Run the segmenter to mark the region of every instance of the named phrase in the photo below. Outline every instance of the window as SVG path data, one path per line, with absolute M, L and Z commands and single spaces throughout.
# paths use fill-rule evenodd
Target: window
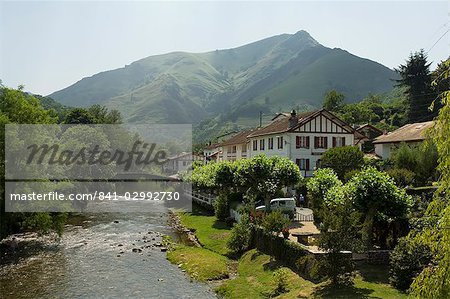
M 232 146 L 232 153 L 236 153 L 237 147 L 236 146 Z
M 256 151 L 257 151 L 257 140 L 253 140 L 253 150 Z
M 316 162 L 316 168 L 320 168 L 321 166 L 321 159 L 318 159 Z
M 333 141 L 333 147 L 340 147 L 345 146 L 345 137 L 333 137 L 332 143 Z
M 260 142 L 260 150 L 264 150 L 265 146 L 265 139 L 261 139 Z
M 277 141 L 278 149 L 283 149 L 283 137 L 281 136 L 282 137 L 277 137 Z
M 296 136 L 296 148 L 309 148 L 310 144 L 310 140 L 309 136 Z
M 296 164 L 299 166 L 300 170 L 309 170 L 310 166 L 310 162 L 309 159 L 296 159 Z
M 273 138 L 268 138 L 268 149 L 271 150 L 273 149 Z
M 315 143 L 315 147 L 316 149 L 319 148 L 327 149 L 328 148 L 327 141 L 328 140 L 327 137 L 315 137 L 314 139 Z
M 247 151 L 247 146 L 248 145 L 244 144 L 242 146 L 242 153 L 246 153 Z

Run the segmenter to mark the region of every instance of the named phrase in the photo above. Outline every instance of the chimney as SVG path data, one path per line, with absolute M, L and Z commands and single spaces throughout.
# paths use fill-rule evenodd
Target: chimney
M 298 117 L 296 112 L 295 109 L 291 111 L 291 115 L 289 119 L 289 128 L 291 128 L 295 126 L 296 124 L 297 126 L 298 121 Z

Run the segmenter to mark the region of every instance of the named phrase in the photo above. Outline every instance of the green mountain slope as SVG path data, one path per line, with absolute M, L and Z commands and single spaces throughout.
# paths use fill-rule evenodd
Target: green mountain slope
M 320 107 L 324 93 L 333 88 L 343 92 L 349 102 L 358 101 L 369 93 L 387 92 L 392 89 L 392 79 L 396 77 L 393 71 L 375 62 L 355 56 L 341 49 L 332 49 L 322 46 L 305 31 L 300 31 L 295 34 L 284 34 L 271 37 L 236 48 L 200 53 L 176 52 L 144 58 L 119 69 L 103 72 L 81 80 L 66 88 L 49 95 L 64 105 L 75 106 L 87 106 L 98 103 L 121 111 L 126 121 L 135 122 L 179 123 L 197 123 L 205 119 L 220 116 L 221 121 L 230 121 L 245 123 L 257 119 L 260 110 L 269 113 L 299 107 Z

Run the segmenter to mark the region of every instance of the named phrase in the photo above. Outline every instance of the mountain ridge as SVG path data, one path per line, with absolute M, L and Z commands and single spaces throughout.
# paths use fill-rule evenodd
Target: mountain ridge
M 343 49 L 324 47 L 305 31 L 301 30 L 294 34 L 280 34 L 234 48 L 198 53 L 191 53 L 178 51 L 145 57 L 120 68 L 102 72 L 86 77 L 67 87 L 48 95 L 61 103 L 70 106 L 88 106 L 94 104 L 101 104 L 121 111 L 126 121 L 135 122 L 178 123 L 197 123 L 205 119 L 221 115 L 225 120 L 245 123 L 245 119 L 257 118 L 260 110 L 269 113 L 304 105 L 312 107 L 320 107 L 325 91 L 335 89 L 345 94 L 347 102 L 356 102 L 370 93 L 378 93 L 389 92 L 393 86 L 391 79 L 397 78 L 394 71 L 377 62 L 356 56 Z

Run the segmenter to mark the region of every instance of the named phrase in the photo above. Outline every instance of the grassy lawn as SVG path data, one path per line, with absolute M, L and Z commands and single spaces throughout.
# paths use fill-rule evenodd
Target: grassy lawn
M 270 260 L 270 256 L 261 253 L 256 250 L 250 250 L 240 258 L 238 268 L 238 278 L 227 281 L 216 289 L 219 294 L 226 298 L 262 298 L 271 296 L 276 286 L 273 279 L 273 275 L 274 271 L 283 266 L 276 262 Z M 287 268 L 289 272 L 289 292 L 278 297 L 281 298 L 297 298 L 299 294 L 305 296 L 311 295 L 314 285 L 313 283 L 303 279 Z
M 180 266 L 184 270 L 193 278 L 200 281 L 215 280 L 228 277 L 228 260 L 226 257 L 206 249 L 182 245 L 175 245 L 175 248 L 168 251 L 167 257 L 169 261 Z
M 203 209 L 193 206 L 193 213 L 180 213 L 179 215 L 184 226 L 191 229 L 196 229 L 195 234 L 200 242 L 205 248 L 220 254 L 223 255 L 228 255 L 229 251 L 226 245 L 228 238 L 230 235 L 231 228 L 227 226 L 224 222 L 217 220 L 215 216 L 210 216 Z

